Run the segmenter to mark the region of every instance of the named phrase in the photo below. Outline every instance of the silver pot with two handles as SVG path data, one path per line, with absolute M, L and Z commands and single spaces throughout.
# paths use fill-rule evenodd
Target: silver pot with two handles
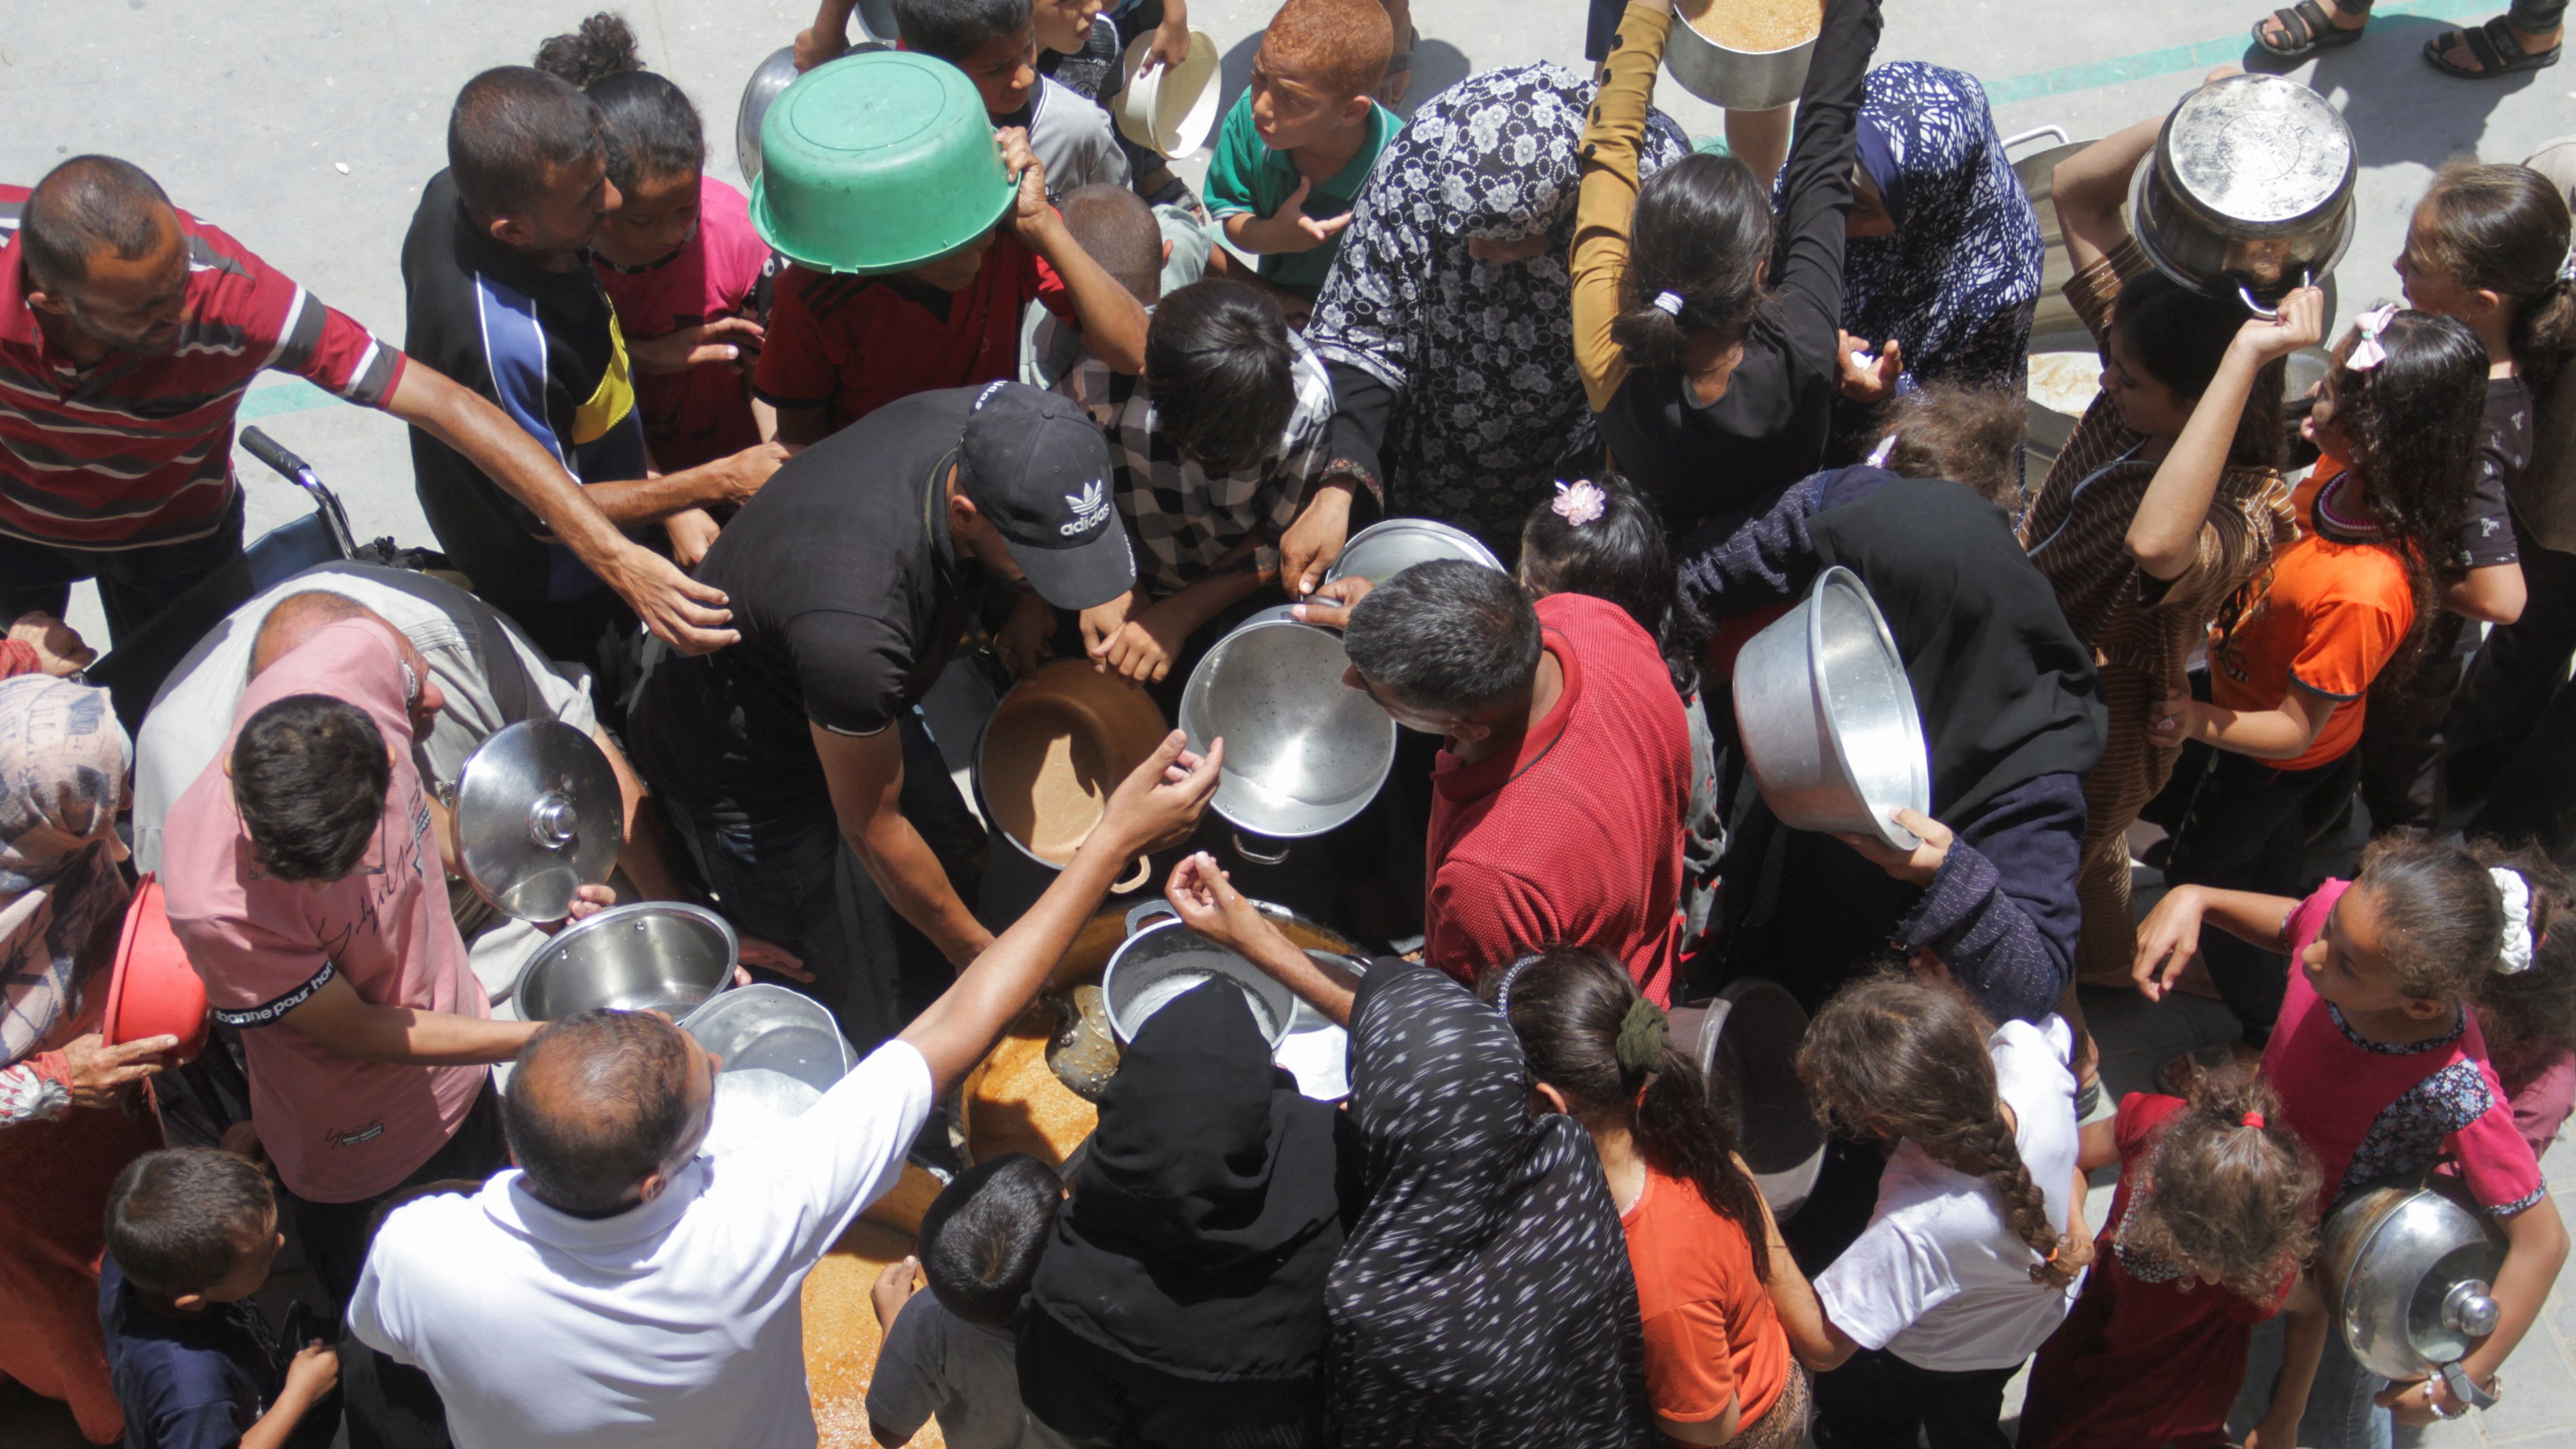
M 2476 1350 L 2501 1321 L 2491 1286 L 2502 1265 L 2507 1245 L 2489 1220 L 2435 1187 L 2405 1183 L 2364 1189 L 2349 1196 L 2322 1224 L 2315 1266 L 2335 1320 L 2358 1363 L 2375 1374 L 2400 1380 L 2431 1374 L 2458 1375 L 2458 1362 Z
M 2154 151 L 2133 175 L 2129 203 L 2131 233 L 2160 272 L 2196 293 L 2237 298 L 2258 317 L 2273 318 L 2271 306 L 2290 290 L 2325 278 L 2341 258 L 2354 233 L 2357 154 L 2351 130 L 2339 113 L 2313 90 L 2281 76 L 2246 74 L 2208 83 L 2185 98 L 2166 119 Z

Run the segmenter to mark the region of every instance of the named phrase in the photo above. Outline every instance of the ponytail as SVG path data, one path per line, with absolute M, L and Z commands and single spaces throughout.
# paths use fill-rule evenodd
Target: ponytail
M 2471 990 L 2492 1052 L 2519 1057 L 2538 1051 L 2576 1048 L 2576 890 L 2566 873 L 2540 851 L 2528 846 L 2510 849 L 2480 840 L 2469 845 L 2470 856 L 2491 871 L 2510 871 L 2520 879 L 2526 900 L 2524 932 L 2528 942 L 2529 964 L 2516 970 L 2495 969 L 2476 979 Z M 2498 968 L 2513 964 L 2499 959 Z
M 1591 951 L 1556 946 L 1483 979 L 1479 993 L 1501 1006 L 1522 1043 L 1533 1077 L 1562 1093 L 1585 1122 L 1624 1119 L 1642 1156 L 1657 1172 L 1691 1182 L 1711 1209 L 1746 1233 L 1757 1278 L 1769 1282 L 1769 1255 L 1763 1248 L 1763 1209 L 1758 1187 L 1738 1161 L 1734 1103 L 1715 1100 L 1696 1062 L 1673 1046 L 1666 1012 L 1642 995 L 1621 965 Z
M 702 172 L 706 153 L 702 118 L 684 92 L 665 77 L 644 68 L 632 30 L 619 15 L 603 12 L 587 18 L 576 32 L 548 38 L 537 52 L 536 67 L 583 89 L 601 109 L 608 155 L 608 178 L 621 190 L 630 190 L 640 181 L 690 176 Z
M 1763 288 L 1777 227 L 1763 185 L 1739 159 L 1694 153 L 1659 171 L 1641 188 L 1632 217 L 1630 246 L 1619 289 L 1620 311 L 1611 323 L 1611 336 L 1634 367 L 1677 367 L 1693 334 L 1713 331 L 1729 347 L 1740 340 L 1767 294 Z
M 1798 1053 L 1797 1070 L 1824 1125 L 1843 1136 L 1911 1140 L 1936 1162 L 1983 1181 L 1994 1191 L 2014 1234 L 2042 1259 L 2028 1270 L 2033 1283 L 2062 1290 L 2091 1259 L 2092 1242 L 2056 1233 L 2048 1220 L 2044 1191 L 2031 1178 L 2001 1111 L 1990 1049 L 1991 1024 L 1962 991 L 1892 973 L 1859 980 L 1836 994 L 1816 1016 Z
M 2123 1250 L 2222 1283 L 2239 1296 L 2268 1308 L 2314 1249 L 2317 1199 L 2323 1176 L 2313 1154 L 2279 1118 L 2280 1101 L 2254 1068 L 2241 1066 L 2200 1074 L 2193 1083 L 2187 1108 L 2162 1123 L 2140 1177 L 2130 1182 L 2130 1208 L 2118 1230 Z
M 576 31 L 554 36 L 542 42 L 535 56 L 534 67 L 556 76 L 577 88 L 585 89 L 609 77 L 643 71 L 635 34 L 621 15 L 601 11 L 582 21 Z
M 2555 183 L 2530 167 L 2461 161 L 2442 166 L 2419 208 L 2408 248 L 2422 248 L 2421 262 L 2462 288 L 2494 291 L 2515 310 L 2509 340 L 2512 356 L 2536 398 L 2547 398 L 2576 344 L 2576 295 L 2562 274 L 2570 254 L 2571 220 L 2566 198 Z

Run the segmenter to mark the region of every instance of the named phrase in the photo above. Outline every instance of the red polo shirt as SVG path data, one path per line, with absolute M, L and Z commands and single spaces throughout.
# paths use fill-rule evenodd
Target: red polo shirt
M 188 242 L 190 271 L 180 337 L 170 352 L 155 357 L 115 351 L 90 368 L 77 367 L 48 343 L 29 304 L 17 233 L 29 187 L 0 186 L 0 533 L 56 547 L 113 550 L 186 541 L 210 534 L 229 508 L 233 488 L 230 461 L 234 416 L 244 391 L 260 371 L 272 368 L 300 376 L 355 403 L 382 407 L 406 360 L 351 319 L 322 303 L 226 234 L 180 210 L 177 221 Z
M 1683 829 L 1690 791 L 1690 747 L 1684 707 L 1652 637 L 1617 606 L 1589 596 L 1557 593 L 1537 603 L 1546 649 L 1563 668 L 1563 692 L 1550 712 L 1513 747 L 1469 763 L 1444 749 L 1434 770 L 1435 800 L 1429 830 L 1426 962 L 1462 980 L 1505 966 L 1521 954 L 1555 944 L 1585 946 L 1622 961 L 1652 999 L 1668 1005 L 1679 951 Z

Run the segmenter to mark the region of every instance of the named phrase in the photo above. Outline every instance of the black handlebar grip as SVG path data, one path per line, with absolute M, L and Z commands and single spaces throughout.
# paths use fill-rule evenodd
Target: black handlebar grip
M 308 464 L 255 426 L 244 430 L 239 437 L 240 444 L 258 460 L 288 479 L 300 482 L 311 471 Z

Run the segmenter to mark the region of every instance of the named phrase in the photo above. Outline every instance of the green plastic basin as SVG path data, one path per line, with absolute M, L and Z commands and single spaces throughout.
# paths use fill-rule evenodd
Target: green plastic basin
M 811 269 L 846 274 L 873 274 L 907 270 L 956 250 L 988 231 L 1010 207 L 1015 191 L 982 101 L 968 77 L 947 62 L 907 52 L 880 52 L 849 57 L 800 76 L 770 107 L 760 127 L 761 170 L 753 185 L 750 210 L 758 235 L 780 254 Z

